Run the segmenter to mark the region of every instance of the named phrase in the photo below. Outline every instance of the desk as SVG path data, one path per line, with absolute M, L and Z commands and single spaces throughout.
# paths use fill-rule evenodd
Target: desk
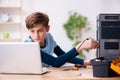
M 51 68 L 47 68 L 51 71 L 47 73 L 42 75 L 17 75 L 13 74 L 15 75 L 9 74 L 0 74 L 0 80 L 119 80 L 120 78 L 120 77 L 116 77 L 102 78 L 93 77 L 92 68 L 93 67 L 81 68 L 77 71 L 68 70 L 66 71 L 61 70 L 64 68 L 57 68 L 49 67 Z

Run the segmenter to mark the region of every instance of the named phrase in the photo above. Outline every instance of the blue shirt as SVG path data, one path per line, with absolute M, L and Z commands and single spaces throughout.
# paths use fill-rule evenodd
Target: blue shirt
M 45 42 L 45 47 L 41 48 L 41 52 L 42 51 L 50 55 L 53 55 L 54 51 L 54 49 L 57 45 L 55 41 L 50 33 L 47 33 L 46 36 L 45 40 L 46 44 Z M 30 36 L 24 41 L 27 42 L 34 42 Z
M 76 57 L 78 54 L 75 48 L 74 48 L 67 52 L 66 53 L 58 46 L 50 33 L 48 33 L 47 32 L 46 37 L 45 39 L 46 43 L 45 47 L 41 48 L 40 50 L 41 52 L 42 62 L 45 63 L 44 66 L 45 64 L 50 65 L 54 67 L 59 67 L 66 63 L 67 62 L 73 63 L 76 64 L 83 64 L 83 61 L 85 60 Z M 30 36 L 24 41 L 27 42 L 34 42 Z M 53 54 L 54 53 L 59 57 L 54 57 Z

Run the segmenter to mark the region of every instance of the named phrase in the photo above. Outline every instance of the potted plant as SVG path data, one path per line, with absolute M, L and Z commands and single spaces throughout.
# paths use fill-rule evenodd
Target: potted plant
M 91 29 L 87 26 L 88 24 L 88 22 L 87 17 L 83 16 L 76 12 L 70 12 L 70 14 L 67 21 L 65 22 L 63 26 L 67 34 L 68 38 L 74 42 L 73 45 L 74 46 L 76 46 L 81 40 L 82 31 L 83 29 L 87 30 Z M 82 51 L 81 51 L 79 56 L 81 57 L 85 57 L 82 53 Z

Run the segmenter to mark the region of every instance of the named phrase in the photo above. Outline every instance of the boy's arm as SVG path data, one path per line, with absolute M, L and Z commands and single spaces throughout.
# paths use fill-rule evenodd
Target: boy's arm
M 71 60 L 71 58 L 73 58 L 79 54 L 77 53 L 75 48 L 72 49 L 66 53 L 61 55 L 62 56 L 56 57 L 55 57 L 46 53 L 45 53 L 41 51 L 41 55 L 42 61 L 43 62 L 54 67 L 59 67 L 66 63 L 67 62 Z
M 84 59 L 75 57 L 75 58 L 72 59 L 68 62 L 71 63 L 75 64 L 79 64 L 83 65 L 84 63 Z
M 84 59 L 79 58 L 76 57 L 72 58 L 69 62 L 68 60 L 69 63 L 78 64 L 84 64 Z M 56 46 L 54 50 L 54 53 L 58 56 L 59 56 L 65 53 L 59 46 Z
M 65 51 L 64 51 L 58 46 L 57 45 L 54 49 L 54 53 L 58 56 L 59 56 L 65 53 Z

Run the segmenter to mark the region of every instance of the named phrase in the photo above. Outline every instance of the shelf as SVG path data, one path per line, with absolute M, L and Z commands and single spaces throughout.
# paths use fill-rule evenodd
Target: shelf
M 0 22 L 0 25 L 20 25 L 22 23 L 18 22 Z
M 21 7 L 21 0 L 0 0 L 0 6 L 5 7 Z
M 0 0 L 0 42 L 14 42 L 21 41 L 22 39 L 22 0 Z M 9 33 L 9 37 L 8 39 L 4 39 L 3 35 L 5 34 L 3 33 Z
M 11 9 L 9 8 L 13 9 L 11 8 L 16 9 L 21 9 L 21 7 L 19 6 L 1 6 L 0 4 L 0 8 L 6 8 Z
M 0 39 L 0 42 L 21 42 L 23 40 L 19 39 Z

